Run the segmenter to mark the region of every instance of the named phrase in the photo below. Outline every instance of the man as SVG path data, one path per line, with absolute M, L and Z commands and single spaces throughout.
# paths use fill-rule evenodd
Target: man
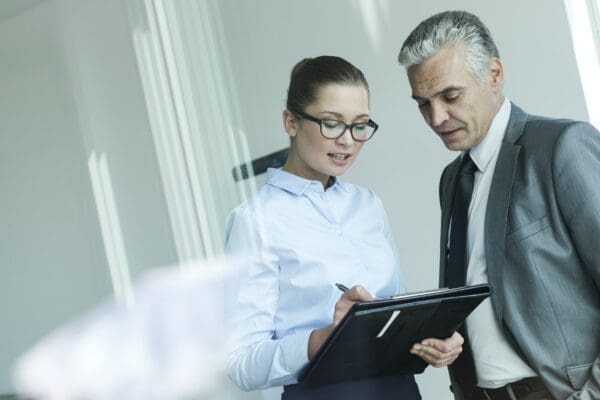
M 465 337 L 464 352 L 449 369 L 455 399 L 600 399 L 600 211 L 600 133 L 587 123 L 530 116 L 503 96 L 503 65 L 489 31 L 475 15 L 453 11 L 438 14 L 422 22 L 407 38 L 400 51 L 399 62 L 406 67 L 412 93 L 426 122 L 449 148 L 463 153 L 443 171 L 439 188 L 442 212 L 440 286 L 457 286 L 488 283 L 494 288 L 492 296 L 470 315 L 462 329 Z

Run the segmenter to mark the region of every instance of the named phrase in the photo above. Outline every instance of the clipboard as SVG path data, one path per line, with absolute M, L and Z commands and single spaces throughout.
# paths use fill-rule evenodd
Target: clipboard
M 428 365 L 425 361 L 409 352 L 412 345 L 426 338 L 446 338 L 452 335 L 476 307 L 492 293 L 492 287 L 487 284 L 448 289 L 440 289 L 424 292 L 413 293 L 367 302 L 356 302 L 328 337 L 315 356 L 300 373 L 298 381 L 304 385 L 313 386 L 338 383 L 350 380 L 379 376 L 422 373 Z

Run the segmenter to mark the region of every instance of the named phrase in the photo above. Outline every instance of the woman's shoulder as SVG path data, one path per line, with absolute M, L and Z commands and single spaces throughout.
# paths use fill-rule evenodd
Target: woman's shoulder
M 274 188 L 269 185 L 265 184 L 255 193 L 231 210 L 228 218 L 229 220 L 237 218 L 254 219 L 259 218 L 263 221 L 268 218 L 270 211 L 276 209 L 282 202 L 280 190 L 274 190 Z
M 230 215 L 237 215 L 248 214 L 253 213 L 256 209 L 261 207 L 264 205 L 264 201 L 267 197 L 264 192 L 265 187 L 263 186 L 256 192 L 236 206 L 231 210 Z

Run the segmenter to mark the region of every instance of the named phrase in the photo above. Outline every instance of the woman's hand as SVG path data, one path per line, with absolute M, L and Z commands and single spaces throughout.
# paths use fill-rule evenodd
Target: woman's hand
M 355 303 L 359 301 L 371 301 L 375 299 L 365 288 L 359 285 L 356 285 L 342 294 L 340 298 L 336 303 L 335 306 L 333 318 L 333 325 L 336 326 L 342 319 L 352 306 Z
M 322 328 L 313 330 L 309 338 L 308 349 L 308 357 L 310 361 L 317 352 L 333 329 L 342 319 L 352 306 L 355 303 L 359 301 L 370 301 L 375 299 L 364 287 L 357 285 L 342 294 L 335 305 L 333 319 L 333 323 Z

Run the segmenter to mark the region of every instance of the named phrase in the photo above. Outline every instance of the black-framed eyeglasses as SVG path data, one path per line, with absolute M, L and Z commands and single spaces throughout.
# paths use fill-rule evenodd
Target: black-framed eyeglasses
M 356 141 L 363 142 L 371 139 L 378 128 L 378 124 L 374 121 L 370 119 L 368 121 L 355 123 L 349 125 L 341 121 L 332 119 L 320 119 L 301 112 L 293 112 L 296 116 L 319 124 L 321 134 L 328 139 L 335 139 L 339 138 L 345 134 L 346 130 L 350 131 L 352 138 Z

